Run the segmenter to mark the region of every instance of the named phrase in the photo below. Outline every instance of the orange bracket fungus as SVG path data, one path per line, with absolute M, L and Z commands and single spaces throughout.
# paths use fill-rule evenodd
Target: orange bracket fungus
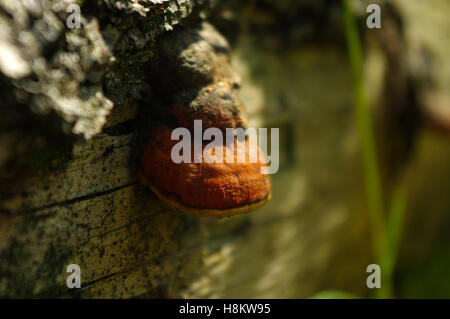
M 271 198 L 271 177 L 263 172 L 266 167 L 264 155 L 255 139 L 248 137 L 238 138 L 233 135 L 230 142 L 215 144 L 215 148 L 207 149 L 209 141 L 203 141 L 205 131 L 197 132 L 194 123 L 201 123 L 203 131 L 213 127 L 220 135 L 227 136 L 230 129 L 247 129 L 247 118 L 236 92 L 240 80 L 230 68 L 228 42 L 211 26 L 204 23 L 197 29 L 180 30 L 161 40 L 162 49 L 155 58 L 157 71 L 151 70 L 151 74 L 161 74 L 157 81 L 151 81 L 153 91 L 158 93 L 159 98 L 152 98 L 152 105 L 148 107 L 147 134 L 145 138 L 146 142 L 140 159 L 141 167 L 139 176 L 142 182 L 150 187 L 157 196 L 169 204 L 185 212 L 203 216 L 225 217 L 248 212 L 261 206 Z M 180 155 L 187 161 L 174 161 L 172 153 L 179 140 L 173 139 L 173 131 L 178 128 L 183 128 L 192 142 Z M 201 134 L 202 143 L 197 144 L 193 141 L 196 134 Z M 158 90 L 165 87 L 170 87 L 170 92 Z M 215 141 L 218 141 L 218 135 L 214 133 Z

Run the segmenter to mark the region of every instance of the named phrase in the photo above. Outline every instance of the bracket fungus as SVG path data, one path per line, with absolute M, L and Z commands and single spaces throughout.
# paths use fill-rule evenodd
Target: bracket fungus
M 172 76 L 176 78 L 178 88 L 170 92 L 161 92 L 164 97 L 159 104 L 155 102 L 150 109 L 148 135 L 144 149 L 140 159 L 141 167 L 139 175 L 142 182 L 150 187 L 157 196 L 170 205 L 188 213 L 204 216 L 225 217 L 249 212 L 261 206 L 271 198 L 271 185 L 270 176 L 264 173 L 266 166 L 264 155 L 255 139 L 249 137 L 239 138 L 233 136 L 230 142 L 218 144 L 208 152 L 202 137 L 200 152 L 195 152 L 197 140 L 189 145 L 187 152 L 190 160 L 178 162 L 173 160 L 172 149 L 179 141 L 171 139 L 173 130 L 182 127 L 189 133 L 189 139 L 194 141 L 195 121 L 201 120 L 204 129 L 214 128 L 227 135 L 228 129 L 247 128 L 247 118 L 236 92 L 238 77 L 233 73 L 229 64 L 229 48 L 224 38 L 208 24 L 203 24 L 199 30 L 184 30 L 165 40 L 169 43 L 168 48 L 180 47 L 176 54 L 171 57 L 171 51 L 161 53 L 168 68 L 174 67 Z
M 243 141 L 235 141 L 235 143 L 245 143 L 245 151 L 246 163 L 231 162 L 215 163 L 204 157 L 202 162 L 198 163 L 175 163 L 171 158 L 171 150 L 176 142 L 171 140 L 171 130 L 166 127 L 154 128 L 155 138 L 148 141 L 141 159 L 142 167 L 141 180 L 150 187 L 155 194 L 169 204 L 185 212 L 205 216 L 224 217 L 248 212 L 261 206 L 271 197 L 271 185 L 269 176 L 261 173 L 265 165 L 260 161 L 253 163 L 248 163 L 250 151 L 258 151 L 259 145 L 250 142 L 251 138 Z M 223 155 L 227 152 L 228 145 L 224 145 Z M 240 155 L 236 150 L 234 154 L 235 159 Z M 241 149 L 235 146 L 235 150 Z

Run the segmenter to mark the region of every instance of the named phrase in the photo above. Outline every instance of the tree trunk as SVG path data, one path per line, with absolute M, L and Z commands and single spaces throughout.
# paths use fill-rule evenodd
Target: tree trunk
M 352 82 L 338 4 L 327 7 L 326 1 L 283 1 L 248 4 L 237 1 L 190 0 L 147 0 L 61 1 L 41 0 L 37 1 L 0 1 L 0 69 L 1 73 L 0 172 L 0 297 L 128 298 L 133 297 L 221 297 L 284 298 L 307 297 L 324 288 L 340 288 L 366 296 L 365 269 L 372 262 L 360 165 L 360 156 L 352 103 Z M 222 219 L 196 217 L 177 211 L 161 202 L 137 177 L 145 127 L 147 110 L 164 99 L 158 85 L 174 91 L 180 83 L 173 65 L 162 65 L 165 55 L 179 56 L 186 48 L 169 41 L 171 34 L 200 29 L 205 21 L 213 24 L 231 43 L 231 66 L 241 77 L 240 95 L 253 127 L 280 127 L 280 171 L 272 177 L 273 193 L 270 203 L 251 214 Z M 367 70 L 376 70 L 368 79 L 375 101 L 393 101 L 401 107 L 394 112 L 410 112 L 411 92 L 415 93 L 415 108 L 423 107 L 432 97 L 439 96 L 442 105 L 449 101 L 449 61 L 441 68 L 415 70 L 406 61 L 409 56 L 431 64 L 448 54 L 448 44 L 421 30 L 419 19 L 430 16 L 448 29 L 448 19 L 436 13 L 436 6 L 448 7 L 445 0 L 427 1 L 434 4 L 418 9 L 420 0 L 399 1 L 385 21 L 406 21 L 404 30 L 392 27 L 405 46 L 399 58 L 383 44 L 387 41 L 370 30 L 363 31 L 367 44 Z M 411 170 L 405 163 L 412 157 L 417 169 L 427 171 L 436 161 L 420 161 L 423 146 L 420 142 L 412 156 L 407 145 L 400 159 L 386 158 L 383 162 L 395 172 Z M 415 125 L 398 134 L 397 148 L 414 140 L 434 139 Z M 78 264 L 81 270 L 81 288 L 70 289 L 66 284 L 69 264 Z M 403 84 L 411 82 L 417 86 L 393 91 L 381 84 L 383 77 L 396 76 Z M 416 201 L 433 200 L 419 186 L 421 178 L 412 175 L 409 182 Z M 67 22 L 74 11 L 65 11 L 71 3 L 81 7 L 81 28 L 69 28 Z M 385 112 L 380 111 L 378 121 L 382 137 L 386 124 Z M 390 59 L 403 63 L 401 70 L 388 67 Z M 424 89 L 427 76 L 435 76 L 435 81 Z M 434 51 L 427 55 L 420 50 L 425 44 Z M 389 182 L 396 183 L 405 179 L 401 174 Z M 449 186 L 448 172 L 440 178 Z M 365 24 L 365 10 L 360 15 L 362 28 Z M 450 152 L 447 142 L 446 151 L 440 150 L 448 159 Z M 200 41 L 217 41 L 205 35 Z M 412 209 L 413 217 L 421 214 Z M 437 215 L 443 218 L 439 207 Z

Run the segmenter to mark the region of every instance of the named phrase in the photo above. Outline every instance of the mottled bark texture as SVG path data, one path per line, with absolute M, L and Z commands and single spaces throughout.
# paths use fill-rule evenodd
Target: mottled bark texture
M 106 0 L 100 1 L 0 0 L 0 247 L 0 297 L 306 297 L 323 288 L 340 288 L 365 295 L 365 266 L 371 262 L 357 136 L 353 119 L 352 89 L 338 1 L 269 1 L 251 2 L 208 0 Z M 164 107 L 167 96 L 204 83 L 197 82 L 213 63 L 227 65 L 230 54 L 232 66 L 239 76 L 231 80 L 239 85 L 241 98 L 248 112 L 250 126 L 280 127 L 280 172 L 273 177 L 273 200 L 265 207 L 249 215 L 218 220 L 182 214 L 162 204 L 137 178 L 137 160 L 146 137 L 152 109 Z M 449 79 L 448 44 L 433 33 L 449 29 L 448 20 L 440 12 L 449 7 L 445 0 L 423 1 L 387 1 L 386 32 L 364 30 L 364 7 L 358 8 L 366 42 L 369 93 L 379 116 L 380 135 L 393 128 L 401 160 L 384 158 L 391 184 L 408 180 L 413 197 L 412 208 L 426 201 L 442 203 L 427 215 L 435 214 L 426 231 L 412 239 L 430 245 L 444 222 L 447 202 L 421 184 L 438 177 L 441 189 L 449 189 L 448 162 L 450 146 L 419 127 L 422 104 L 448 114 Z M 68 289 L 66 267 L 75 262 L 82 270 L 82 289 Z M 81 28 L 69 29 L 66 24 L 68 4 L 81 6 Z M 384 124 L 390 111 L 400 118 L 412 113 L 409 124 L 399 127 Z M 423 212 L 411 208 L 411 229 L 423 223 Z M 443 28 L 426 33 L 428 16 Z M 384 36 L 398 37 L 401 47 L 386 47 L 389 42 Z M 415 254 L 404 248 L 405 261 Z M 387 112 L 380 111 L 393 103 L 396 108 Z M 175 57 L 181 64 L 166 64 Z M 390 138 L 382 138 L 387 150 Z M 423 174 L 411 174 L 411 167 Z

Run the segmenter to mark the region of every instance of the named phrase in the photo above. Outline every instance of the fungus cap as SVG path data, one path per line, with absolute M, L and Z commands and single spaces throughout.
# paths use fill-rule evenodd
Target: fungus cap
M 204 152 L 203 160 L 198 163 L 175 163 L 171 157 L 171 150 L 177 141 L 171 141 L 171 129 L 160 127 L 154 130 L 154 137 L 147 144 L 141 159 L 142 169 L 140 173 L 141 180 L 151 188 L 158 197 L 173 206 L 183 211 L 197 215 L 223 217 L 250 212 L 266 203 L 271 198 L 271 183 L 269 175 L 261 173 L 267 168 L 263 161 L 263 155 L 254 139 L 247 138 L 241 141 L 235 140 L 233 153 L 230 145 L 219 146 L 210 152 Z M 249 152 L 257 152 L 257 163 L 250 163 Z M 236 163 L 240 155 L 245 157 L 244 163 Z M 214 159 L 221 160 L 220 163 L 211 163 Z M 219 151 L 222 150 L 222 159 Z

